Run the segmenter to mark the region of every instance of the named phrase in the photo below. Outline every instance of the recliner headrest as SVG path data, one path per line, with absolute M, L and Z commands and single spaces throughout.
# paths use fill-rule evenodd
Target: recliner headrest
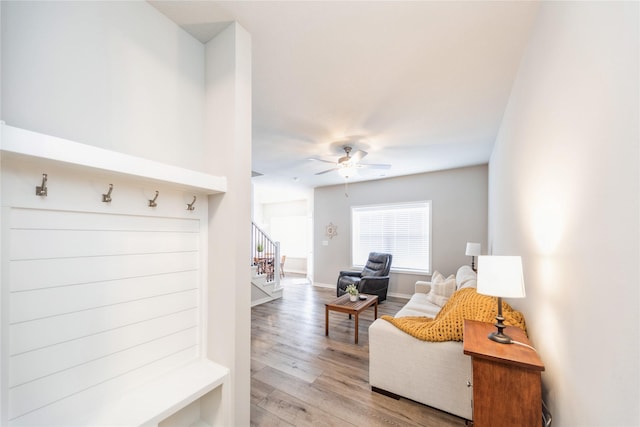
M 385 276 L 389 275 L 390 268 L 391 264 L 392 256 L 393 255 L 384 253 L 370 252 L 367 262 L 363 270 L 362 276 Z

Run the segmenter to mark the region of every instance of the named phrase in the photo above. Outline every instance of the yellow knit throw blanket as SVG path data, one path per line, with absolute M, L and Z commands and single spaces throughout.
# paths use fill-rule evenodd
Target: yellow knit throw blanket
M 381 317 L 405 332 L 421 340 L 438 342 L 447 341 L 463 341 L 463 324 L 465 319 L 489 322 L 494 322 L 497 314 L 497 298 L 478 294 L 474 288 L 465 288 L 455 292 L 442 308 L 434 319 L 426 317 L 412 316 L 396 318 L 386 315 Z M 518 327 L 526 331 L 524 316 L 520 312 L 515 310 L 503 301 L 503 315 L 505 324 Z

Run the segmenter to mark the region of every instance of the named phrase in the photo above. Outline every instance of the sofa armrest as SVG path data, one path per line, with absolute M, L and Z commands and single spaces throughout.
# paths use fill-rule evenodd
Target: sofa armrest
M 430 292 L 431 286 L 431 282 L 423 281 L 416 281 L 415 284 L 415 293 L 422 293 L 426 294 Z

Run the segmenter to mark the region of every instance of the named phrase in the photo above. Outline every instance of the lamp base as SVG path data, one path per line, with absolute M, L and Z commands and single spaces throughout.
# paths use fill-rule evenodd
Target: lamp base
M 512 338 L 500 331 L 497 332 L 489 333 L 488 338 L 491 340 L 497 342 L 501 344 L 511 344 L 512 342 Z
M 502 314 L 502 298 L 498 296 L 498 314 L 496 317 L 497 322 L 495 324 L 497 331 L 489 334 L 488 337 L 491 340 L 501 344 L 511 344 L 513 340 L 509 336 L 503 333 L 503 332 L 506 327 L 504 323 L 504 318 Z

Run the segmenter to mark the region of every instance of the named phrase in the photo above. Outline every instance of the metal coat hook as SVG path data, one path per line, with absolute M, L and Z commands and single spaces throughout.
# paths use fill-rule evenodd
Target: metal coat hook
M 194 205 L 196 201 L 196 197 L 194 194 L 193 199 L 193 201 L 189 204 L 187 204 L 187 210 L 192 211 L 195 209 Z
M 113 184 L 109 184 L 109 189 L 107 193 L 102 195 L 103 196 L 102 199 L 103 202 L 107 203 L 112 201 L 111 195 L 113 188 Z
M 41 186 L 36 186 L 35 190 L 37 196 L 47 196 L 47 194 L 48 190 L 46 185 L 48 176 L 45 172 L 42 175 L 42 182 Z
M 156 189 L 155 196 L 152 200 L 149 200 L 149 202 L 148 206 L 151 207 L 156 207 L 157 205 L 156 200 L 158 197 L 159 193 Z

